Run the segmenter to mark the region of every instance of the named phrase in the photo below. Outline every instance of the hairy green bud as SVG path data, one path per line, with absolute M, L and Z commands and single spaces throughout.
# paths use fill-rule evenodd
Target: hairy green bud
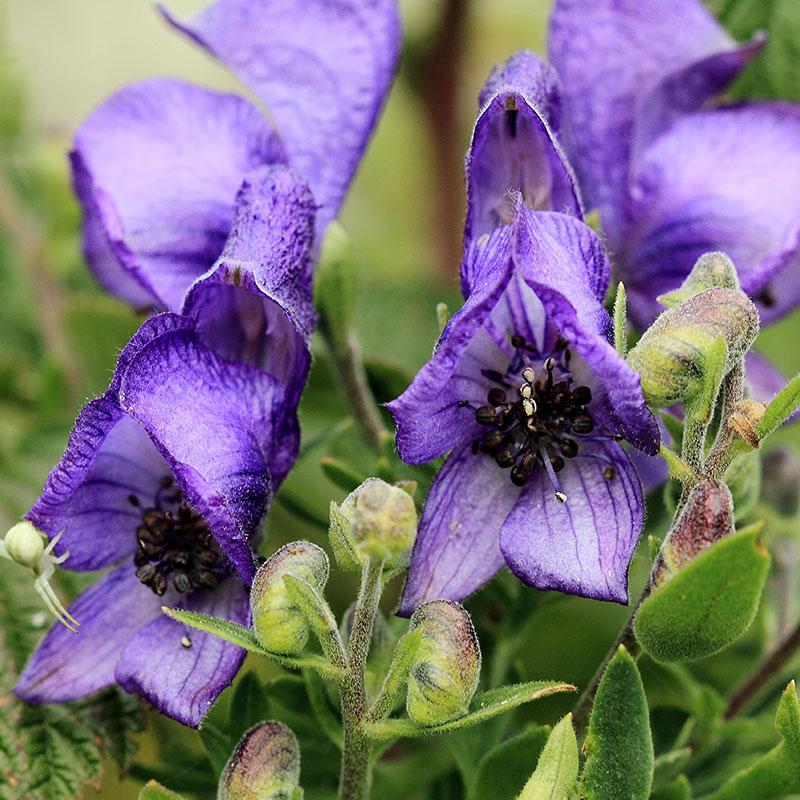
M 384 559 L 399 555 L 411 547 L 416 536 L 417 522 L 416 509 L 412 498 L 404 489 L 390 485 L 379 479 L 372 478 L 365 481 L 354 493 L 351 533 L 356 549 L 368 556 Z
M 259 723 L 247 731 L 237 745 L 222 772 L 218 788 L 217 800 L 300 800 L 302 793 L 298 786 L 300 773 L 300 753 L 296 737 L 288 727 L 279 722 L 270 721 Z
M 479 681 L 481 658 L 479 643 L 470 616 L 460 604 L 442 599 L 429 602 L 417 608 L 411 618 L 409 631 L 422 630 L 422 639 L 410 669 L 406 707 L 409 717 L 418 724 L 432 726 L 448 722 L 466 714 Z
M 680 512 L 672 524 L 653 569 L 653 581 L 656 586 L 662 586 L 684 567 L 712 545 L 735 531 L 733 498 L 728 487 L 720 481 L 706 480 L 693 488 Z
M 309 627 L 307 617 L 291 596 L 283 577 L 290 576 L 300 579 L 319 592 L 323 591 L 329 575 L 329 562 L 324 550 L 309 542 L 301 541 L 287 544 L 270 557 L 259 569 L 253 581 L 250 597 L 254 633 L 260 644 L 268 651 L 280 654 L 290 654 L 300 652 L 308 641 Z
M 758 311 L 742 291 L 726 288 L 710 288 L 695 295 L 661 314 L 647 330 L 627 357 L 629 365 L 641 375 L 643 393 L 648 404 L 654 407 L 667 407 L 678 402 L 686 403 L 707 393 L 709 376 L 717 373 L 720 380 L 735 366 L 741 365 L 743 357 L 755 339 L 759 328 Z M 718 341 L 721 336 L 726 348 L 724 365 L 714 363 L 718 355 Z
M 718 287 L 739 290 L 740 286 L 735 266 L 727 254 L 720 252 L 710 252 L 700 256 L 690 273 L 678 289 L 669 292 L 657 298 L 658 302 L 668 308 L 673 307 L 710 288 Z
M 30 568 L 37 567 L 44 551 L 44 541 L 41 533 L 30 521 L 24 520 L 14 525 L 7 533 L 3 541 L 7 552 L 11 559 L 17 563 Z

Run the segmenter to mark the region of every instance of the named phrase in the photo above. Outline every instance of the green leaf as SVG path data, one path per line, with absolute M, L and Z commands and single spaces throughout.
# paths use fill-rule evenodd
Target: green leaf
M 775 725 L 783 740 L 756 763 L 733 776 L 717 791 L 707 796 L 702 800 L 769 800 L 769 798 L 783 798 L 788 795 L 800 792 L 800 711 L 794 680 L 787 687 L 783 694 L 777 711 Z
M 530 777 L 519 796 L 519 800 L 559 800 L 570 795 L 575 787 L 578 777 L 579 760 L 577 739 L 572 724 L 572 714 L 567 714 L 553 729 L 545 744 L 534 773 Z
M 647 703 L 639 672 L 633 659 L 624 647 L 620 647 L 609 663 L 599 685 L 589 723 L 589 730 L 584 747 L 587 759 L 582 781 L 582 795 L 589 800 L 647 800 L 652 782 L 654 759 Z
M 800 405 L 800 374 L 798 374 L 780 391 L 766 407 L 764 415 L 756 427 L 759 439 L 761 442 L 783 423 Z
M 349 493 L 355 490 L 365 480 L 366 476 L 360 474 L 341 462 L 329 457 L 320 458 L 320 464 L 323 474 L 335 485 Z
M 237 624 L 195 612 L 162 607 L 162 611 L 169 617 L 202 631 L 210 633 L 288 668 L 295 669 L 311 668 L 332 679 L 340 678 L 340 671 L 326 659 L 314 654 L 292 657 L 272 653 L 261 647 L 251 629 Z
M 368 358 L 364 360 L 364 367 L 370 389 L 378 403 L 388 402 L 403 393 L 413 379 L 414 375 L 409 373 L 406 368 L 388 361 Z
M 614 342 L 617 353 L 624 358 L 627 353 L 627 306 L 626 291 L 623 283 L 619 282 L 617 288 L 613 311 L 614 325 Z
M 237 743 L 245 732 L 258 723 L 270 719 L 270 708 L 269 699 L 265 687 L 254 671 L 250 671 L 239 680 L 234 690 L 228 713 L 230 736 Z
M 534 768 L 547 739 L 549 729 L 545 726 L 532 728 L 499 744 L 484 755 L 479 762 L 476 779 L 469 794 L 469 800 L 482 800 L 490 797 L 494 800 L 514 800 L 518 795 L 526 780 Z
M 761 526 L 752 526 L 717 542 L 646 599 L 636 615 L 635 628 L 637 638 L 652 657 L 660 661 L 685 661 L 707 657 L 727 647 L 747 630 L 756 612 L 769 567 L 770 557 L 757 541 Z
M 692 800 L 691 787 L 688 780 L 685 775 L 681 775 L 670 783 L 665 785 L 654 791 L 650 796 L 650 800 Z
M 653 786 L 658 787 L 674 780 L 687 764 L 692 753 L 692 749 L 687 747 L 661 754 L 655 759 L 654 768 Z
M 182 796 L 171 791 L 154 780 L 150 780 L 141 790 L 138 800 L 183 800 Z
M 564 691 L 575 691 L 575 687 L 570 684 L 552 681 L 535 681 L 526 683 L 502 687 L 476 695 L 471 702 L 469 712 L 464 716 L 446 723 L 429 727 L 418 725 L 409 719 L 392 719 L 364 724 L 364 731 L 371 739 L 382 740 L 395 738 L 424 736 L 468 727 L 482 722 L 525 703 Z

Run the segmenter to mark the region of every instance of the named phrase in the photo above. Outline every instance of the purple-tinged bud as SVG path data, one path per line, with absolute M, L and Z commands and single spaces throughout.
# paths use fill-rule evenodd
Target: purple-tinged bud
M 743 357 L 754 341 L 759 329 L 758 311 L 742 291 L 726 288 L 711 288 L 691 297 L 658 317 L 627 356 L 628 364 L 641 375 L 643 392 L 649 405 L 656 407 L 667 407 L 678 402 L 687 402 L 707 391 L 706 378 L 719 337 L 725 341 L 727 356 L 719 378 L 724 377 L 734 366 L 741 365 Z
M 713 480 L 706 480 L 693 488 L 668 533 L 653 569 L 653 582 L 657 587 L 666 583 L 678 572 L 716 542 L 734 532 L 734 505 L 730 491 L 724 483 Z
M 354 492 L 351 534 L 356 548 L 362 553 L 368 556 L 383 559 L 387 559 L 401 554 L 412 546 L 416 535 L 417 525 L 417 515 L 413 499 L 407 491 L 375 478 L 366 481 Z
M 406 707 L 409 717 L 418 724 L 428 726 L 443 724 L 466 714 L 479 681 L 481 658 L 479 643 L 470 616 L 460 604 L 447 600 L 434 600 L 419 607 L 411 617 L 409 631 L 422 629 L 423 637 L 410 669 Z
M 300 773 L 300 753 L 296 737 L 288 727 L 279 722 L 270 721 L 260 723 L 249 729 L 240 740 L 223 770 L 218 787 L 217 800 L 299 800 L 303 795 L 298 785 Z
M 798 514 L 800 507 L 800 465 L 797 454 L 794 448 L 780 446 L 772 449 L 763 456 L 762 464 L 761 500 L 784 517 L 792 517 Z
M 310 542 L 300 541 L 287 544 L 270 557 L 259 569 L 252 583 L 250 598 L 254 633 L 260 644 L 268 651 L 280 654 L 290 654 L 300 652 L 308 641 L 309 627 L 306 616 L 292 599 L 283 578 L 288 575 L 301 579 L 321 593 L 327 582 L 329 571 L 328 557 L 322 549 Z

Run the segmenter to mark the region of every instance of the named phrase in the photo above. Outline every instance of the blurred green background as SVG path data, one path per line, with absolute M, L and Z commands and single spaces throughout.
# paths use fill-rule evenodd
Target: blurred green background
M 80 405 L 106 388 L 118 352 L 142 320 L 98 289 L 82 261 L 78 238 L 79 212 L 70 192 L 67 155 L 73 130 L 98 103 L 126 83 L 156 74 L 181 77 L 209 87 L 248 93 L 219 65 L 193 44 L 171 31 L 148 1 L 137 0 L 5 0 L 0 17 L 0 299 L 0 529 L 5 530 L 27 510 L 62 451 Z M 543 53 L 549 2 L 530 0 L 400 0 L 407 41 L 400 74 L 341 215 L 362 257 L 363 291 L 359 317 L 360 339 L 381 399 L 388 399 L 427 359 L 438 334 L 435 305 L 444 300 L 454 311 L 460 303 L 457 276 L 465 205 L 461 171 L 476 112 L 478 91 L 492 66 L 523 46 Z M 467 604 L 486 631 L 514 631 L 514 619 L 497 621 L 498 599 L 525 607 L 527 641 L 513 669 L 520 677 L 561 679 L 585 684 L 627 615 L 626 609 L 558 595 L 545 596 L 503 579 Z M 324 544 L 328 501 L 343 499 L 345 491 L 325 477 L 318 464 L 322 455 L 353 463 L 369 458 L 352 429 L 308 454 L 289 478 L 267 524 L 264 553 L 298 537 Z M 315 343 L 315 363 L 300 414 L 306 443 L 349 414 L 320 341 Z M 166 752 L 181 762 L 184 776 L 207 769 L 197 735 L 151 713 L 149 732 L 138 736 L 139 762 L 154 766 Z M 796 315 L 763 332 L 758 344 L 787 375 L 800 371 L 800 322 Z M 415 766 L 420 775 L 443 775 L 436 796 L 408 786 L 403 797 L 447 797 L 459 784 L 447 776 L 454 764 L 454 749 L 432 740 L 425 743 L 429 758 Z M 100 798 L 136 798 L 141 783 L 130 778 L 120 782 L 112 765 L 108 768 Z M 735 659 L 705 661 L 700 672 L 724 688 L 741 668 Z M 531 707 L 527 718 L 552 723 L 572 705 L 570 698 L 553 698 Z M 342 612 L 355 594 L 354 580 L 335 571 L 330 590 L 335 610 Z M 181 19 L 204 6 L 200 0 L 171 0 L 169 8 Z M 632 595 L 644 581 L 647 559 L 641 554 L 632 571 Z M 659 497 L 650 504 L 650 524 L 656 529 L 665 520 Z M 790 428 L 774 438 L 797 442 L 800 431 Z M 288 510 L 298 502 L 309 510 L 304 521 Z M 17 566 L 0 561 L 0 581 Z M 393 586 L 384 604 L 389 612 L 399 587 Z M 68 581 L 62 591 L 77 591 L 80 581 Z M 264 678 L 275 673 L 248 661 Z M 737 646 L 744 659 L 751 644 Z

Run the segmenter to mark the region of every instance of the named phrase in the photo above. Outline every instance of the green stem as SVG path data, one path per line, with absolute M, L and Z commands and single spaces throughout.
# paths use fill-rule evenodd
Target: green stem
M 755 670 L 734 692 L 731 696 L 723 716 L 727 721 L 737 715 L 747 704 L 779 671 L 795 654 L 800 648 L 800 623 L 799 623 L 764 660 Z
M 365 676 L 366 662 L 382 587 L 383 560 L 370 558 L 362 574 L 362 582 L 354 613 L 347 654 L 347 673 L 340 685 L 341 694 L 344 737 L 339 795 L 339 800 L 368 800 L 371 782 L 370 756 L 373 742 L 362 732 L 361 723 L 367 711 Z
M 653 587 L 652 580 L 649 578 L 638 600 L 618 637 L 595 673 L 590 683 L 579 699 L 573 712 L 573 721 L 578 739 L 580 740 L 588 727 L 589 719 L 594 699 L 606 668 L 616 653 L 620 645 L 623 645 L 634 659 L 638 659 L 641 649 L 634 632 L 634 624 L 636 613 L 641 605 L 651 593 Z
M 325 340 L 344 388 L 347 401 L 350 405 L 355 420 L 360 427 L 367 442 L 376 454 L 380 455 L 382 438 L 385 430 L 377 405 L 369 387 L 360 352 L 360 347 L 353 336 L 339 337 L 328 330 L 327 326 L 321 325 L 320 330 Z

